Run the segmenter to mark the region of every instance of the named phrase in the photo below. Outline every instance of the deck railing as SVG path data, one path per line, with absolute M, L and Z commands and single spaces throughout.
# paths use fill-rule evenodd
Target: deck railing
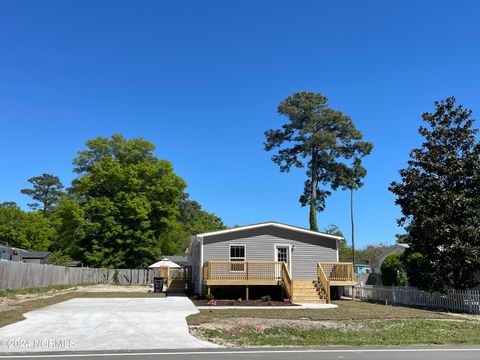
M 287 295 L 291 300 L 293 296 L 293 286 L 291 276 L 288 269 L 287 264 L 283 262 L 282 265 L 282 276 L 281 276 L 285 291 Z
M 204 265 L 204 280 L 242 280 L 246 281 L 251 280 L 280 280 L 282 277 L 282 270 L 283 262 L 265 261 L 207 261 Z
M 322 287 L 326 294 L 326 299 L 327 303 L 330 303 L 330 286 L 329 281 L 320 263 L 317 263 L 317 280 L 318 282 Z
M 319 265 L 325 274 L 329 281 L 354 281 L 353 263 L 331 262 L 318 262 Z

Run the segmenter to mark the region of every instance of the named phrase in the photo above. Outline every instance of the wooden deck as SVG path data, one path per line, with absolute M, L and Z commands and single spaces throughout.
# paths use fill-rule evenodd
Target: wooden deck
M 204 264 L 204 284 L 207 285 L 282 285 L 282 271 L 284 266 L 284 262 L 264 261 L 209 261 Z
M 331 286 L 355 286 L 355 278 L 352 263 L 334 262 L 317 262 L 317 282 L 318 286 L 321 290 L 326 292 L 327 303 L 329 303 L 331 299 Z M 352 292 L 355 294 L 355 291 Z
M 300 292 L 307 294 L 310 301 L 315 291 L 318 295 L 318 300 L 322 300 L 326 302 L 330 302 L 330 286 L 355 286 L 355 280 L 352 263 L 328 262 L 317 262 L 317 279 L 312 279 L 313 289 L 299 287 L 301 281 L 292 279 L 287 266 L 284 262 L 266 261 L 208 261 L 204 264 L 203 273 L 203 282 L 207 289 L 208 294 L 211 290 L 211 286 L 226 286 L 237 285 L 246 287 L 246 298 L 248 299 L 249 286 L 268 285 L 279 285 L 283 286 L 286 294 L 291 299 L 301 300 Z M 295 288 L 297 293 L 295 297 Z

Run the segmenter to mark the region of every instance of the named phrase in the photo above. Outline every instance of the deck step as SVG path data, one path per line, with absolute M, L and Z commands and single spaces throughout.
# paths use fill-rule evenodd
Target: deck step
M 292 302 L 297 303 L 326 303 L 326 294 L 324 290 L 317 286 L 317 280 L 294 280 L 292 285 L 293 291 Z
M 293 301 L 293 303 L 297 303 L 314 304 L 326 304 L 326 300 L 321 299 L 313 300 L 312 300 L 297 299 Z

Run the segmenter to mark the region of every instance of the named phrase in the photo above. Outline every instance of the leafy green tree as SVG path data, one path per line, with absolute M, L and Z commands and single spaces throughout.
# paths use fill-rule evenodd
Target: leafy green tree
M 202 209 L 201 205 L 197 202 L 189 199 L 189 195 L 185 192 L 181 197 L 179 203 L 179 209 L 178 222 L 162 240 L 162 253 L 171 255 L 178 254 L 183 255 L 188 245 L 188 240 L 191 235 L 201 233 L 225 229 L 227 228 L 221 219 L 221 218 Z
M 403 268 L 401 260 L 401 254 L 391 254 L 385 258 L 381 266 L 381 278 L 383 286 L 407 286 L 407 276 Z
M 35 202 L 27 205 L 34 210 L 41 209 L 45 215 L 51 212 L 53 208 L 58 202 L 63 193 L 63 185 L 58 177 L 53 175 L 44 173 L 45 174 L 27 179 L 32 184 L 33 188 L 29 189 L 22 189 L 20 193 L 30 196 Z
M 361 249 L 355 250 L 356 259 L 360 262 L 369 264 L 373 268 L 377 266 L 377 257 L 390 247 L 381 243 L 379 244 L 374 244 L 368 245 Z
M 4 207 L 0 209 L 0 242 L 8 244 L 8 245 L 33 251 L 47 251 L 55 236 L 55 230 L 40 212 L 33 212 L 27 213 L 17 207 Z
M 7 208 L 19 208 L 17 204 L 15 202 L 7 201 L 8 202 L 4 202 L 0 203 L 0 209 Z
M 473 128 L 472 111 L 456 105 L 454 96 L 445 100 L 435 103 L 435 112 L 422 114 L 425 125 L 420 127 L 419 132 L 424 139 L 422 146 L 411 151 L 407 168 L 400 170 L 401 181 L 391 183 L 390 189 L 396 196 L 396 203 L 401 207 L 402 216 L 398 221 L 400 225 L 407 225 L 409 249 L 404 252 L 406 257 L 419 253 L 421 257 L 416 259 L 415 266 L 424 276 L 416 285 L 425 289 L 442 290 L 446 287 L 461 289 L 472 287 L 476 284 L 474 274 L 480 270 L 480 145 L 477 139 L 478 129 Z M 412 276 L 412 268 L 407 266 L 408 276 Z
M 47 261 L 48 264 L 62 266 L 69 266 L 72 260 L 70 256 L 66 255 L 59 251 L 55 251 L 48 256 Z
M 409 240 L 409 236 L 408 233 L 406 234 L 396 234 L 395 237 L 396 239 L 396 243 L 403 244 L 408 244 Z
M 179 220 L 186 228 L 190 235 L 200 233 L 226 229 L 227 228 L 220 217 L 217 216 L 202 209 L 201 205 L 197 202 L 193 200 L 190 200 L 188 194 L 184 194 L 179 204 L 180 211 Z
M 401 261 L 405 270 L 408 275 L 408 281 L 411 286 L 416 287 L 424 287 L 423 284 L 428 283 L 433 283 L 435 280 L 435 272 L 426 272 L 425 269 L 429 269 L 428 264 L 422 254 L 405 251 L 401 257 Z
M 74 171 L 79 175 L 73 180 L 69 195 L 72 200 L 66 200 L 59 210 L 57 221 L 62 242 L 75 252 L 81 256 L 80 260 L 89 265 L 112 268 L 140 268 L 148 266 L 157 259 L 161 252 L 161 239 L 177 221 L 179 199 L 185 187 L 185 182 L 174 173 L 170 162 L 158 159 L 154 154 L 155 147 L 152 143 L 140 138 L 129 140 L 120 135 L 114 135 L 110 138 L 99 137 L 86 142 L 87 149 L 80 152 L 74 160 Z
M 86 231 L 89 224 L 89 220 L 86 215 L 80 204 L 70 196 L 63 196 L 59 203 L 53 211 L 52 222 L 57 230 L 57 235 L 50 249 L 62 255 L 68 256 L 73 259 L 84 259 L 83 249 L 81 247 L 81 242 L 86 239 L 87 236 Z
M 346 171 L 349 167 L 345 164 L 345 160 L 360 158 L 371 150 L 369 143 L 361 141 L 362 135 L 356 128 L 350 117 L 345 115 L 339 111 L 329 108 L 326 97 L 320 94 L 311 92 L 297 92 L 283 100 L 278 107 L 278 112 L 288 118 L 289 122 L 283 125 L 281 129 L 266 131 L 265 151 L 271 151 L 277 148 L 277 153 L 272 157 L 272 161 L 278 165 L 281 172 L 289 172 L 292 167 L 306 168 L 307 179 L 304 185 L 304 191 L 299 200 L 302 206 L 310 205 L 310 229 L 318 231 L 316 212 L 324 210 L 326 198 L 331 194 L 328 184 L 332 187 L 347 186 L 347 179 L 352 187 L 355 181 L 350 179 Z

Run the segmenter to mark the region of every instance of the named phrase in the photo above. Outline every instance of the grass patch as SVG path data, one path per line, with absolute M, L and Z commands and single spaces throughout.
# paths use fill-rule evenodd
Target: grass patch
M 16 289 L 12 289 L 2 290 L 0 292 L 0 298 L 3 297 L 13 297 L 17 295 L 37 294 L 41 294 L 49 292 L 53 290 L 64 290 L 69 289 L 76 288 L 76 285 L 53 285 L 49 286 L 36 288 Z
M 164 294 L 155 293 L 125 292 L 100 292 L 96 293 L 90 292 L 71 292 L 69 293 L 61 294 L 46 298 L 27 301 L 16 304 L 14 304 L 12 309 L 0 312 L 0 328 L 7 325 L 26 319 L 23 315 L 24 313 L 65 301 L 75 298 L 147 298 L 164 297 Z
M 217 319 L 228 318 L 255 318 L 278 319 L 289 319 L 293 320 L 307 318 L 312 320 L 325 321 L 367 320 L 404 319 L 450 319 L 455 318 L 453 315 L 445 313 L 418 309 L 403 307 L 389 306 L 365 302 L 341 301 L 332 302 L 339 307 L 332 309 L 298 309 L 280 310 L 270 309 L 251 309 L 205 310 L 201 310 L 199 314 L 192 315 L 187 318 L 188 325 L 199 325 L 203 323 L 215 322 Z
M 239 324 L 235 329 L 197 329 L 203 338 L 219 342 L 219 340 L 240 346 L 309 346 L 332 345 L 403 345 L 426 344 L 476 344 L 480 343 L 478 335 L 480 331 L 480 322 L 467 320 L 459 321 L 454 321 L 423 319 L 408 319 L 406 320 L 387 320 L 383 321 L 367 320 L 343 322 L 334 328 L 321 328 L 309 329 L 293 327 L 273 327 L 264 329 L 262 333 L 258 333 L 257 328 L 253 327 L 243 327 Z

